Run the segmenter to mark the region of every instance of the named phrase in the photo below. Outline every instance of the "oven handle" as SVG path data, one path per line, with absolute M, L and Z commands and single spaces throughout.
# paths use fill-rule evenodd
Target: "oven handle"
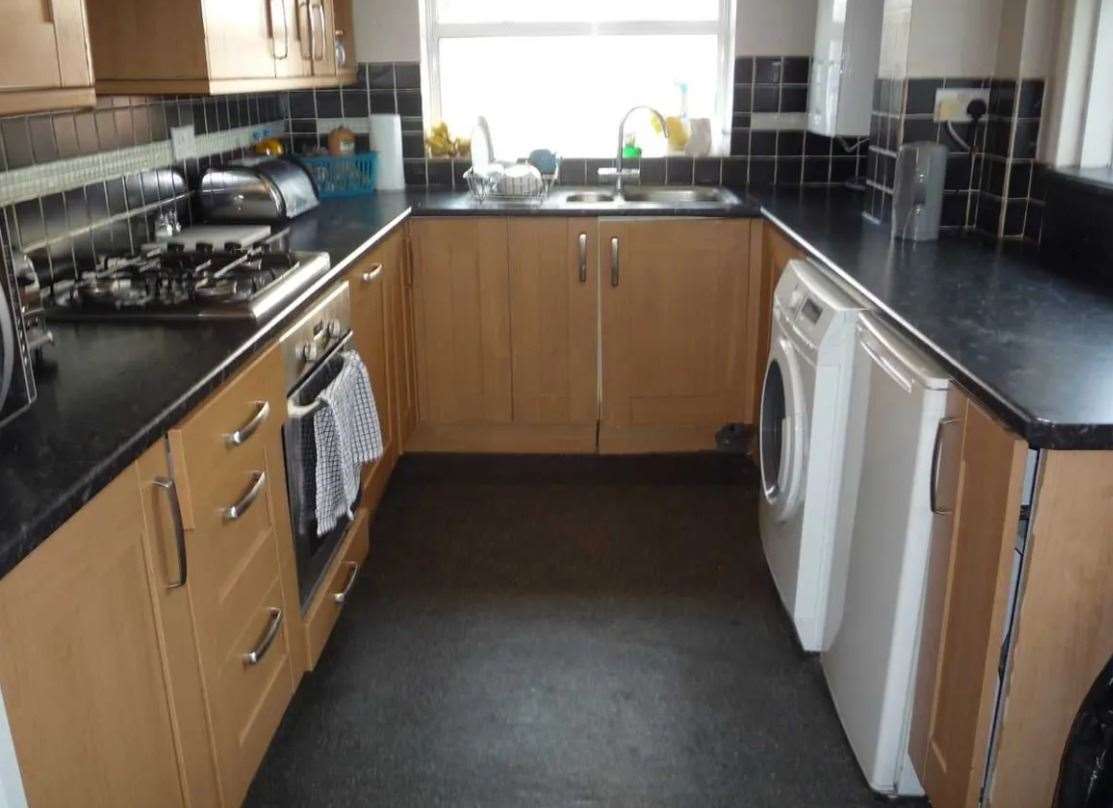
M 306 417 L 316 412 L 324 403 L 323 399 L 318 397 L 308 404 L 304 405 L 298 404 L 295 399 L 298 391 L 320 370 L 324 368 L 331 359 L 351 344 L 355 332 L 349 331 L 318 364 L 314 370 L 300 382 L 287 399 L 286 406 L 288 419 L 292 420 Z
M 0 409 L 2 409 L 8 393 L 13 375 L 16 344 L 14 329 L 14 311 L 9 307 L 4 290 L 4 284 L 0 281 Z

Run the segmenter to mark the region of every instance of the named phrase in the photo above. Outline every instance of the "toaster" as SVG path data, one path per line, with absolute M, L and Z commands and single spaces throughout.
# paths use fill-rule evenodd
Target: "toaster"
M 316 190 L 309 174 L 303 166 L 291 160 L 261 157 L 241 160 L 220 168 L 209 169 L 202 176 L 199 195 L 200 207 L 207 222 L 273 222 L 294 218 L 318 206 L 319 202 Z

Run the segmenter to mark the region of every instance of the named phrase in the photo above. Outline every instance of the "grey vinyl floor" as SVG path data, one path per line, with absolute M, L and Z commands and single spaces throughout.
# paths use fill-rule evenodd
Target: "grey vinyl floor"
M 737 806 L 873 806 L 885 803 L 866 788 L 828 697 L 818 660 L 799 650 L 764 563 L 757 531 L 757 473 L 745 461 L 723 456 L 631 458 L 405 457 L 372 524 L 372 552 L 316 671 L 305 677 L 253 784 L 246 804 L 253 806 Z

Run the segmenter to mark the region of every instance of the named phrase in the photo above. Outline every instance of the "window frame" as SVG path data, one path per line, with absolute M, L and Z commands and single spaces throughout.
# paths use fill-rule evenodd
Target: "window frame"
M 439 23 L 436 18 L 438 0 L 419 0 L 419 18 L 421 33 L 421 66 L 423 86 L 423 114 L 426 122 L 442 121 L 442 108 L 439 41 L 450 38 L 587 36 L 658 35 L 716 35 L 717 59 L 715 102 L 712 126 L 719 136 L 711 148 L 713 156 L 728 153 L 733 99 L 733 70 L 737 0 L 716 0 L 719 10 L 718 19 L 710 21 L 631 21 L 591 23 L 547 22 Z M 615 126 L 625 110 L 615 109 Z M 574 155 L 587 158 L 606 157 L 611 155 Z

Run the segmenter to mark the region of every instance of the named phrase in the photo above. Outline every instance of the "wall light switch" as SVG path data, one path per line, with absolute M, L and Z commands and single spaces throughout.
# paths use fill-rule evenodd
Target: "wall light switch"
M 981 99 L 988 108 L 990 92 L 988 89 L 938 89 L 936 93 L 934 112 L 934 122 L 970 122 L 970 117 L 967 113 L 967 109 L 972 101 Z
M 172 127 L 170 131 L 171 135 L 171 145 L 174 161 L 178 161 L 196 157 L 196 145 L 195 132 L 193 124 L 182 126 Z

